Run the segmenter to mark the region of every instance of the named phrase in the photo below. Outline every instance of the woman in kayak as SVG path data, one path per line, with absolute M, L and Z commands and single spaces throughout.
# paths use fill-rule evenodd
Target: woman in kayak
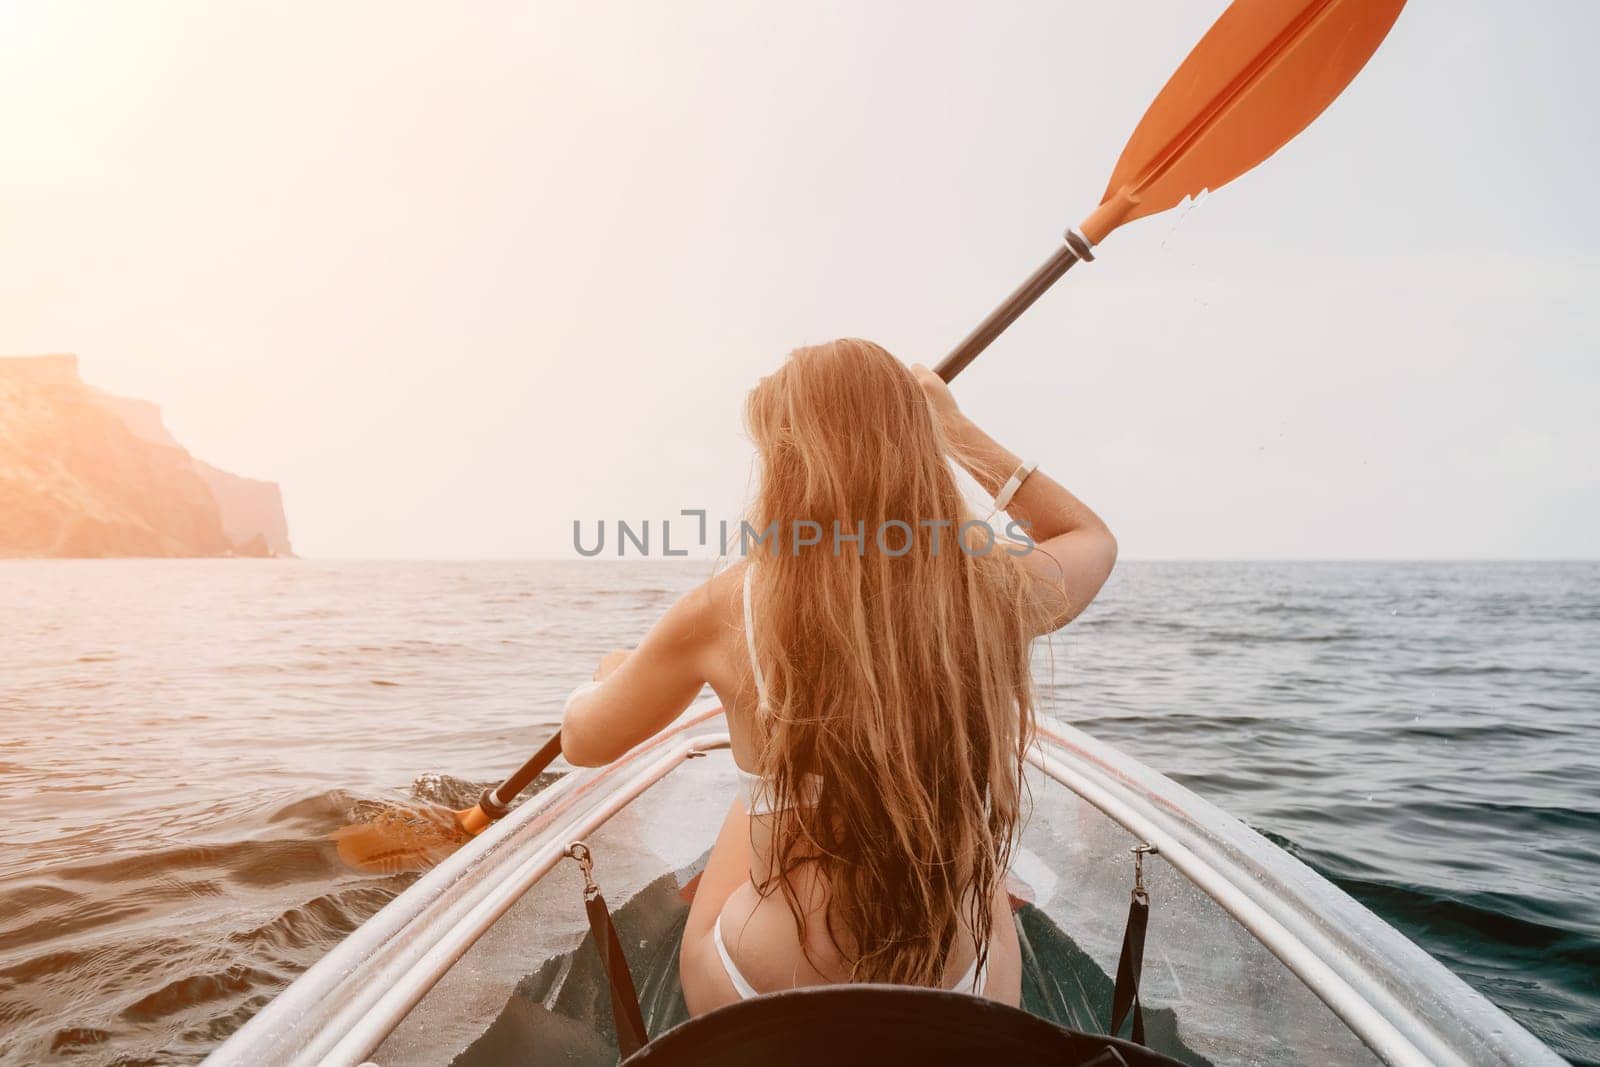
M 1063 487 L 1014 455 L 963 415 L 945 384 L 926 368 L 907 368 L 876 344 L 845 339 L 799 350 L 749 394 L 745 418 L 760 455 L 760 485 L 746 528 L 765 541 L 670 608 L 634 651 L 612 653 L 569 701 L 562 726 L 563 754 L 579 766 L 607 764 L 671 723 L 708 684 L 722 699 L 742 784 L 698 885 L 681 949 L 682 988 L 689 1009 L 697 1014 L 758 993 L 836 982 L 883 982 L 958 989 L 1016 1005 L 1020 998 L 1020 958 L 1004 879 L 1021 818 L 1023 757 L 1034 725 L 1029 642 L 1064 625 L 1096 595 L 1114 565 L 1116 544 L 1104 522 Z M 969 513 L 950 462 L 953 457 L 992 495 L 1020 540 L 1002 540 Z

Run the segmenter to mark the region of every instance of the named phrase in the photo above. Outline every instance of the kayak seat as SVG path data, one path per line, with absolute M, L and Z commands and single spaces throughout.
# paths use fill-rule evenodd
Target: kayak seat
M 872 984 L 837 984 L 772 993 L 726 1006 L 669 1029 L 625 1061 L 628 1067 L 744 1067 L 847 1067 L 901 1063 L 938 1067 L 990 1063 L 1032 1067 L 1167 1067 L 1181 1062 L 1130 1042 L 1072 1030 L 1013 1007 L 955 991 Z

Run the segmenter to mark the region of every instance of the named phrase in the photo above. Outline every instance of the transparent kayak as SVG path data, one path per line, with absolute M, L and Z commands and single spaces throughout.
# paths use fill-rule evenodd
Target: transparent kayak
M 1181 1062 L 1200 1064 L 1562 1064 L 1563 1060 L 1451 972 L 1340 890 L 1228 814 L 1129 757 L 1067 725 L 1048 725 L 1029 758 L 1031 806 L 1011 876 L 1015 916 L 1024 951 L 1024 1009 L 1076 1031 L 1105 1032 L 1133 880 L 1133 846 L 1156 847 L 1142 865 L 1150 900 L 1141 991 L 1149 1047 Z M 700 706 L 671 729 L 606 769 L 571 771 L 423 876 L 294 982 L 209 1057 L 212 1064 L 409 1064 L 617 1063 L 618 1052 L 600 960 L 589 940 L 580 870 L 564 853 L 575 839 L 587 842 L 632 972 L 649 1034 L 654 1039 L 687 1019 L 677 981 L 677 951 L 692 885 L 734 795 L 735 776 L 720 708 Z

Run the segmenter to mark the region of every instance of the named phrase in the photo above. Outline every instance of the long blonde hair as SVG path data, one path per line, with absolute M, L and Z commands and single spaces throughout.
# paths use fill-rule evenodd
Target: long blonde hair
M 983 535 L 961 526 L 971 518 L 949 461 L 951 449 L 910 370 L 877 344 L 847 339 L 798 350 L 749 394 L 745 419 L 760 453 L 760 484 L 748 521 L 756 533 L 775 527 L 778 535 L 752 551 L 757 659 L 768 690 L 761 721 L 761 770 L 773 794 L 772 875 L 759 890 L 783 893 L 804 934 L 806 915 L 792 880 L 802 865 L 815 864 L 827 887 L 826 924 L 858 981 L 939 985 L 963 926 L 972 932 L 981 959 L 991 941 L 994 894 L 1005 875 L 1020 817 L 1023 756 L 1032 738 L 1034 703 L 1029 664 L 1028 583 L 1002 547 L 981 553 Z

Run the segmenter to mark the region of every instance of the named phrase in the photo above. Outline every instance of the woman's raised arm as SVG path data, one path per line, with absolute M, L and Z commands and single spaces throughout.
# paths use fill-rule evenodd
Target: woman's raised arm
M 1068 623 L 1094 599 L 1111 572 L 1117 556 L 1117 543 L 1108 526 L 1091 508 L 1040 469 L 1027 477 L 1006 505 L 1007 514 L 1025 525 L 1033 542 L 1032 550 L 1016 556 L 1018 562 L 1056 595 L 1044 602 L 1046 609 L 1036 624 L 1039 633 L 1050 632 Z M 913 369 L 960 463 L 987 492 L 997 494 L 1021 465 L 1020 459 L 962 413 L 946 383 L 930 370 L 918 364 Z

